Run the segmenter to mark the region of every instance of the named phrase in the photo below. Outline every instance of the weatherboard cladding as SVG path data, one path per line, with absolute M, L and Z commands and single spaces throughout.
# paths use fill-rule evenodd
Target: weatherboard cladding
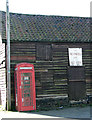
M 53 42 L 91 42 L 92 40 L 90 38 L 90 18 L 78 17 L 73 17 L 59 16 L 55 16 L 37 15 L 30 15 L 22 14 L 10 13 L 10 28 L 11 42 L 16 41 L 43 41 L 48 42 L 46 41 Z M 2 26 L 3 31 L 2 36 L 3 34 L 3 40 L 7 39 L 6 38 L 5 25 L 6 21 L 5 20 L 5 12 L 2 12 Z

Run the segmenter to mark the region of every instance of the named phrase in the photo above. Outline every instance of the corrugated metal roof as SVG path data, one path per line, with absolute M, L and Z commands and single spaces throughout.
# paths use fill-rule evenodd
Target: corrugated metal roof
M 11 42 L 16 41 L 38 41 L 61 42 L 91 42 L 92 40 L 90 38 L 90 18 L 78 17 L 73 17 L 59 16 L 55 16 L 37 15 L 30 15 L 22 14 L 10 13 L 10 34 Z M 5 17 L 5 12 L 2 12 L 2 28 L 3 26 L 2 33 L 2 37 L 4 41 L 6 38 L 6 33 L 5 22 L 6 24 Z

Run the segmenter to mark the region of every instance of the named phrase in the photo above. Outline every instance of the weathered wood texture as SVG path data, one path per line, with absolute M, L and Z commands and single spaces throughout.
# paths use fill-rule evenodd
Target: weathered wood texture
M 2 109 L 5 110 L 6 104 L 6 76 L 5 78 L 6 74 L 5 63 L 5 44 L 0 44 L 0 98 L 1 96 L 0 101 L 1 106 L 2 104 Z
M 69 100 L 81 100 L 86 98 L 86 83 L 85 74 L 85 70 L 84 66 L 77 66 L 79 67 L 75 66 L 77 67 L 73 66 L 69 66 L 67 70 L 68 76 L 68 94 Z
M 14 68 L 15 64 L 22 62 L 28 62 L 32 64 L 34 64 L 35 69 L 36 87 L 36 96 L 37 98 L 54 96 L 58 96 L 67 95 L 68 92 L 66 91 L 68 90 L 67 83 L 67 66 L 69 66 L 68 53 L 68 48 L 82 48 L 83 50 L 82 55 L 83 53 L 83 64 L 85 68 L 86 72 L 85 71 L 86 81 L 86 94 L 90 94 L 92 91 L 91 87 L 90 87 L 92 84 L 92 74 L 91 76 L 92 70 L 92 64 L 91 62 L 92 58 L 90 54 L 91 54 L 92 50 L 91 45 L 87 43 L 53 43 L 29 42 L 20 42 L 18 43 L 11 43 L 11 68 L 12 92 L 12 100 L 14 100 Z M 44 51 L 44 45 L 46 49 L 45 50 L 47 51 Z

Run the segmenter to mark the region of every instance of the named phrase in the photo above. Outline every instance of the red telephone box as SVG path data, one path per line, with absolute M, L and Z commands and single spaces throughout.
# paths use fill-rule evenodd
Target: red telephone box
M 15 78 L 15 100 L 16 110 L 21 111 L 37 110 L 36 109 L 36 103 L 35 88 L 35 76 L 34 69 L 34 65 L 33 65 L 29 63 L 19 63 L 21 64 L 17 64 L 15 67 L 14 80 Z

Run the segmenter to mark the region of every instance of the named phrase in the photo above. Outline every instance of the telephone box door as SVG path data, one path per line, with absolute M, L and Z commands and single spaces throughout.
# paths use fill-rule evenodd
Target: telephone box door
M 21 109 L 24 110 L 29 110 L 27 109 L 31 110 L 29 109 L 34 110 L 35 106 L 34 100 L 35 98 L 34 97 L 35 95 L 34 90 L 35 88 L 33 78 L 33 73 L 28 71 L 22 71 L 21 73 L 20 71 L 19 77 L 21 80 L 20 85 L 20 89 L 21 103 L 20 102 L 21 106 Z

